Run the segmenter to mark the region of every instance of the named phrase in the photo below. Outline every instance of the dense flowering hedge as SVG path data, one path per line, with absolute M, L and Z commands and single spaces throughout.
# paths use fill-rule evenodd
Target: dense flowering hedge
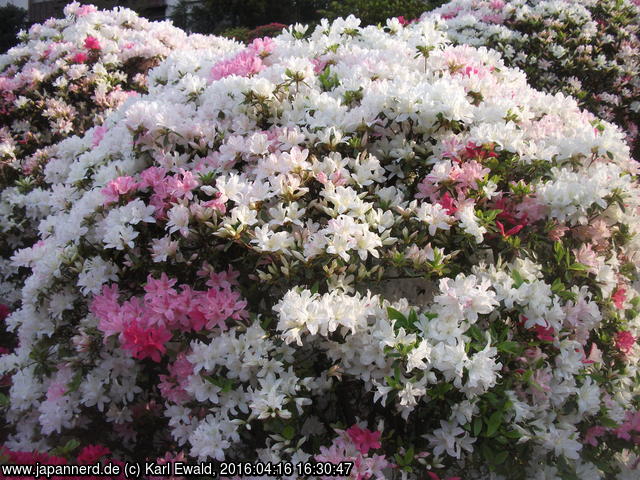
M 14 190 L 14 199 L 38 225 L 39 242 L 14 254 L 13 265 L 31 271 L 21 292 L 21 307 L 4 321 L 20 340 L 13 352 L 0 357 L 0 373 L 12 375 L 6 417 L 12 430 L 4 446 L 12 452 L 43 451 L 78 440 L 121 458 L 354 462 L 351 478 L 636 479 L 640 430 L 638 378 L 640 206 L 636 169 L 620 129 L 579 108 L 574 99 L 529 88 L 523 72 L 506 67 L 496 51 L 448 45 L 441 26 L 432 20 L 363 28 L 354 17 L 321 24 L 312 33 L 300 26 L 225 55 L 197 49 L 171 56 L 148 75 L 149 94 L 130 99 L 101 126 L 57 144 L 42 173 L 48 188 Z
M 74 3 L 65 7 L 65 17 L 32 26 L 21 43 L 0 58 L 0 234 L 0 299 L 11 304 L 16 298 L 15 284 L 20 284 L 20 276 L 6 261 L 17 248 L 32 245 L 35 237 L 34 215 L 24 211 L 43 209 L 41 200 L 25 204 L 15 197 L 16 192 L 34 190 L 45 196 L 50 195 L 43 190 L 42 167 L 52 155 L 51 145 L 71 135 L 83 134 L 88 128 L 100 125 L 107 114 L 129 98 L 147 92 L 147 72 L 174 51 L 205 49 L 211 54 L 227 53 L 239 48 L 239 44 L 220 38 L 186 34 L 168 22 L 151 22 L 124 8 L 101 12 L 93 6 Z M 92 136 L 96 146 L 105 129 L 97 128 Z
M 81 134 L 87 129 L 102 122 L 107 113 L 117 107 L 130 96 L 146 92 L 146 75 L 149 69 L 157 64 L 176 48 L 202 48 L 210 46 L 210 39 L 200 35 L 188 35 L 168 22 L 151 22 L 128 9 L 119 8 L 109 11 L 99 11 L 93 6 L 74 3 L 64 9 L 65 17 L 34 25 L 22 36 L 21 43 L 0 57 L 0 139 L 0 159 L 3 176 L 13 178 L 12 172 L 6 169 L 13 166 L 27 175 L 36 169 L 46 153 L 39 150 L 73 134 Z
M 439 15 L 446 20 L 448 36 L 456 43 L 490 47 L 501 52 L 507 65 L 524 69 L 531 86 L 552 93 L 560 92 L 576 97 L 582 106 L 602 118 L 616 123 L 626 130 L 634 159 L 640 160 L 639 128 L 640 124 L 640 65 L 638 58 L 640 47 L 640 2 L 629 0 L 454 0 L 424 15 L 428 16 Z

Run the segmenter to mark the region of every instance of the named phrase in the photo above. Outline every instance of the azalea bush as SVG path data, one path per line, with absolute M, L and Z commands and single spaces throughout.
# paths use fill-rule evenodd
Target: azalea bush
M 439 15 L 446 20 L 449 36 L 455 43 L 486 46 L 502 53 L 507 65 L 523 69 L 533 87 L 552 93 L 560 92 L 576 97 L 580 105 L 602 118 L 616 123 L 625 129 L 635 159 L 640 161 L 640 144 L 638 137 L 640 122 L 640 64 L 637 59 L 640 48 L 640 2 L 629 0 L 582 1 L 498 0 L 485 1 L 471 0 L 453 0 L 426 15 Z
M 51 195 L 41 170 L 51 156 L 51 146 L 63 139 L 100 125 L 108 114 L 129 98 L 147 92 L 147 72 L 176 50 L 206 49 L 212 56 L 239 48 L 239 44 L 221 38 L 187 34 L 167 22 L 150 22 L 127 9 L 119 8 L 109 11 L 99 11 L 93 6 L 74 3 L 65 7 L 65 17 L 34 25 L 23 35 L 21 43 L 0 58 L 0 299 L 11 304 L 16 300 L 23 275 L 8 265 L 8 258 L 19 248 L 32 245 L 36 238 L 36 223 L 47 213 L 38 197 Z M 31 191 L 32 199 L 23 204 L 17 193 Z M 105 129 L 94 129 L 93 140 L 97 145 Z M 59 201 L 67 202 L 62 191 Z
M 208 46 L 208 38 L 198 35 L 189 36 L 167 22 L 151 22 L 128 9 L 119 8 L 109 11 L 99 11 L 93 6 L 73 3 L 64 8 L 65 18 L 51 19 L 42 24 L 33 25 L 28 32 L 22 32 L 21 42 L 0 58 L 0 142 L 1 186 L 6 186 L 18 173 L 29 174 L 38 168 L 47 152 L 40 150 L 73 134 L 81 134 L 89 128 L 102 122 L 106 114 L 119 106 L 130 96 L 146 92 L 146 75 L 149 69 L 157 64 L 176 48 L 194 48 Z
M 10 430 L 5 446 L 7 456 L 69 445 L 64 458 L 74 460 L 78 443 L 121 459 L 169 459 L 281 462 L 353 462 L 348 478 L 583 479 L 637 479 L 640 392 L 638 379 L 640 204 L 637 170 L 620 129 L 580 108 L 573 98 L 531 89 L 523 72 L 507 67 L 495 50 L 448 44 L 441 22 L 427 19 L 404 26 L 397 18 L 380 27 L 363 27 L 351 16 L 310 29 L 300 25 L 223 55 L 192 49 L 171 56 L 148 75 L 148 94 L 129 100 L 102 125 L 57 144 L 42 171 L 46 187 L 13 191 L 13 202 L 31 206 L 25 212 L 38 221 L 39 242 L 14 254 L 11 265 L 30 272 L 20 293 L 21 306 L 5 319 L 7 329 L 16 333 L 20 343 L 0 359 L 0 374 L 12 375 L 5 414 Z

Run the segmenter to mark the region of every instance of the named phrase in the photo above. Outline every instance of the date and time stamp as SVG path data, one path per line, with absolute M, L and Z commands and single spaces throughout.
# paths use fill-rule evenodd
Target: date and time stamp
M 98 463 L 91 465 L 52 465 L 36 463 L 28 465 L 0 465 L 0 478 L 20 478 L 28 477 L 48 479 L 52 477 L 83 477 L 106 476 L 117 477 L 122 475 L 130 480 L 154 477 L 189 477 L 218 479 L 268 476 L 269 477 L 325 477 L 345 478 L 350 476 L 354 463 L 346 461 L 337 463 L 327 462 L 302 462 L 298 463 L 288 462 L 269 463 L 259 462 L 211 462 L 189 463 L 175 461 L 166 463 L 146 462 L 129 462 L 124 464 L 106 463 Z
M 176 462 L 170 462 L 162 465 L 145 463 L 144 467 L 146 475 L 158 475 L 157 471 L 161 471 L 164 467 L 165 472 L 170 471 L 172 476 L 202 476 L 218 478 L 224 478 L 250 476 L 286 476 L 307 477 L 312 476 L 335 477 L 348 477 L 353 467 L 353 462 L 342 462 L 338 463 L 324 462 L 310 462 L 296 463 L 288 462 L 268 463 L 258 462 L 254 463 L 248 462 L 210 462 L 191 464 Z

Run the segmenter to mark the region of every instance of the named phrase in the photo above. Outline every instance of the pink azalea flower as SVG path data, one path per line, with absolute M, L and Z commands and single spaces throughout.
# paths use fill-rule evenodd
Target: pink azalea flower
M 322 72 L 325 69 L 326 65 L 326 61 L 316 58 L 314 58 L 311 60 L 314 66 L 314 73 L 318 74 Z
M 56 400 L 64 396 L 67 391 L 66 385 L 59 382 L 52 382 L 49 387 L 47 391 L 47 400 Z
M 237 54 L 233 58 L 216 63 L 212 68 L 211 73 L 211 78 L 214 80 L 218 80 L 233 75 L 241 76 L 245 77 L 260 72 L 264 67 L 262 61 L 252 49 L 247 49 Z
M 222 200 L 220 191 L 218 192 L 215 198 L 206 202 L 202 203 L 203 206 L 209 208 L 216 210 L 223 215 L 226 213 L 226 206 L 224 201 Z
M 447 13 L 444 13 L 440 16 L 442 16 L 442 18 L 446 20 L 454 18 L 459 12 L 463 10 L 463 8 L 461 7 L 456 7 L 451 11 Z
M 88 57 L 86 53 L 82 52 L 77 52 L 72 58 L 72 62 L 75 63 L 84 63 L 87 61 Z
M 99 145 L 104 137 L 107 131 L 107 127 L 105 126 L 99 126 L 94 130 L 93 135 L 92 142 L 92 146 L 95 147 Z
M 628 441 L 632 440 L 632 433 L 640 433 L 640 412 L 627 411 L 625 421 L 617 428 L 611 431 L 619 438 Z M 636 437 L 635 441 L 638 442 Z
M 101 46 L 97 38 L 96 38 L 92 36 L 87 36 L 85 39 L 84 44 L 85 48 L 89 50 L 100 50 Z
M 616 333 L 615 340 L 615 345 L 617 349 L 621 352 L 625 354 L 629 353 L 636 342 L 636 338 L 628 331 L 620 331 Z
M 593 250 L 591 244 L 584 244 L 577 250 L 573 251 L 577 262 L 581 263 L 590 267 L 589 271 L 593 273 L 597 273 L 597 268 L 598 264 L 597 255 Z
M 490 23 L 499 24 L 503 23 L 503 19 L 504 20 L 502 16 L 498 14 L 488 14 L 490 15 L 485 15 L 482 17 L 482 21 L 486 23 Z
M 159 167 L 150 167 L 141 172 L 140 175 L 141 179 L 140 186 L 144 188 L 154 187 L 158 184 L 163 182 L 167 173 L 166 169 Z
M 515 210 L 520 218 L 526 218 L 528 222 L 533 223 L 545 217 L 548 207 L 538 201 L 535 197 L 527 196 L 520 203 L 515 205 Z
M 123 176 L 110 181 L 101 191 L 106 200 L 102 204 L 105 205 L 118 202 L 120 198 L 120 195 L 124 195 L 130 192 L 137 191 L 138 185 L 132 177 L 128 176 Z
M 124 329 L 120 315 L 120 306 L 118 300 L 119 292 L 117 283 L 109 286 L 103 286 L 101 294 L 95 296 L 90 306 L 90 312 L 99 319 L 98 329 L 103 332 L 105 344 L 108 337 L 120 332 Z
M 4 321 L 9 315 L 10 314 L 10 310 L 8 306 L 4 304 L 0 304 L 0 321 Z
M 82 5 L 76 10 L 76 14 L 78 17 L 82 17 L 97 10 L 93 5 Z
M 101 457 L 107 456 L 111 454 L 111 451 L 107 447 L 100 445 L 89 445 L 84 447 L 77 457 L 77 462 L 82 465 L 87 465 L 96 463 Z
M 505 232 L 504 226 L 500 221 L 496 221 L 496 224 L 503 238 L 507 238 L 518 233 L 524 226 L 523 224 L 519 224 L 512 228 L 506 231 Z
M 193 365 L 188 361 L 186 352 L 181 352 L 173 363 L 169 365 L 169 375 L 159 375 L 161 381 L 158 386 L 163 397 L 172 402 L 180 404 L 188 400 L 190 396 L 185 389 L 188 384 L 188 377 L 193 374 Z
M 587 356 L 587 361 L 590 363 L 601 363 L 602 361 L 602 353 L 599 349 L 595 343 L 592 343 L 590 349 L 588 357 Z
M 611 299 L 618 310 L 619 309 L 624 309 L 624 303 L 626 299 L 626 290 L 624 287 L 620 287 L 612 294 Z
M 167 180 L 168 186 L 168 193 L 177 198 L 183 198 L 192 199 L 194 195 L 190 192 L 199 186 L 199 182 L 194 176 L 192 172 L 180 169 L 180 175 L 171 177 Z
M 553 242 L 558 242 L 570 228 L 563 225 L 556 225 L 556 226 L 552 228 L 548 235 L 549 235 L 549 239 L 555 241 Z
M 585 443 L 595 447 L 598 446 L 598 442 L 597 438 L 603 435 L 607 432 L 606 428 L 602 426 L 592 426 L 586 433 L 584 439 Z
M 438 202 L 447 212 L 447 214 L 452 215 L 458 210 L 458 208 L 454 206 L 454 201 L 455 202 L 453 198 L 449 193 L 450 192 L 446 192 L 440 199 Z
M 257 38 L 252 41 L 248 48 L 252 51 L 257 55 L 264 57 L 270 54 L 273 50 L 275 45 L 273 39 L 269 37 L 262 38 Z
M 200 293 L 196 309 L 191 314 L 192 318 L 197 322 L 198 326 L 205 322 L 203 327 L 210 331 L 217 326 L 224 330 L 227 328 L 225 321 L 230 318 L 237 320 L 247 317 L 246 306 L 246 301 L 241 301 L 239 293 L 228 289 L 211 289 L 206 292 Z
M 351 426 L 346 432 L 358 450 L 363 454 L 367 454 L 370 449 L 377 449 L 382 447 L 379 441 L 382 432 L 377 431 L 371 431 L 367 429 L 363 429 L 356 425 Z
M 124 342 L 121 347 L 127 350 L 130 350 L 134 358 L 143 359 L 148 357 L 155 362 L 160 362 L 161 356 L 166 350 L 165 343 L 172 339 L 172 334 L 165 328 L 159 326 L 144 328 L 134 322 L 123 331 Z
M 555 330 L 551 327 L 544 327 L 540 325 L 536 325 L 535 327 L 537 338 L 542 341 L 554 342 L 554 338 Z
M 525 350 L 524 353 L 525 358 L 523 359 L 526 361 L 535 362 L 540 359 L 546 357 L 546 356 L 539 347 L 535 346 L 537 347 L 530 347 Z

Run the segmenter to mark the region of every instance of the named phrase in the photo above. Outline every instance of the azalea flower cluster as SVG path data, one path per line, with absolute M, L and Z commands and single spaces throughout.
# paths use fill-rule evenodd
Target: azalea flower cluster
M 106 114 L 116 108 L 131 96 L 146 92 L 146 77 L 148 70 L 177 48 L 194 48 L 209 46 L 210 40 L 200 35 L 188 35 L 168 22 L 151 22 L 128 9 L 118 8 L 111 11 L 100 11 L 91 5 L 81 5 L 77 2 L 67 5 L 64 18 L 47 20 L 44 24 L 33 25 L 28 32 L 22 32 L 21 42 L 0 57 L 0 117 L 3 127 L 0 133 L 0 156 L 5 177 L 13 178 L 12 172 L 4 170 L 12 167 L 24 174 L 31 174 L 46 158 L 46 151 L 40 150 L 72 134 L 80 134 L 92 126 L 102 123 Z
M 449 36 L 456 43 L 493 48 L 500 52 L 509 66 L 522 68 L 533 87 L 552 93 L 560 92 L 576 97 L 581 105 L 601 118 L 619 124 L 627 134 L 627 140 L 632 146 L 632 157 L 640 160 L 639 128 L 640 124 L 640 65 L 637 58 L 640 47 L 640 3 L 632 0 L 579 1 L 569 0 L 452 0 L 425 16 L 438 15 L 445 19 Z
M 168 22 L 151 22 L 130 10 L 119 7 L 110 11 L 99 11 L 94 6 L 71 3 L 64 9 L 65 17 L 34 25 L 22 36 L 22 42 L 0 57 L 0 213 L 2 217 L 0 247 L 0 296 L 10 303 L 14 301 L 14 290 L 22 278 L 7 265 L 7 260 L 16 249 L 32 245 L 35 239 L 37 223 L 33 223 L 34 216 L 24 210 L 32 210 L 37 204 L 22 204 L 14 194 L 20 191 L 38 191 L 45 196 L 42 169 L 51 156 L 51 145 L 69 136 L 81 134 L 88 129 L 101 125 L 108 114 L 130 98 L 146 92 L 148 71 L 173 52 L 180 49 L 205 49 L 212 55 L 240 48 L 238 43 L 222 38 L 188 35 Z M 93 142 L 97 147 L 105 131 L 104 127 L 93 130 Z
M 43 170 L 46 187 L 12 191 L 14 200 L 38 226 L 39 242 L 12 255 L 12 265 L 30 272 L 20 293 L 21 306 L 4 320 L 20 343 L 0 360 L 0 374 L 12 374 L 6 417 L 11 429 L 6 445 L 11 451 L 47 451 L 71 437 L 105 445 L 119 458 L 176 458 L 273 462 L 354 462 L 350 478 L 513 479 L 542 478 L 636 478 L 640 438 L 639 337 L 640 190 L 635 165 L 621 129 L 579 108 L 574 98 L 531 89 L 522 71 L 509 68 L 493 49 L 449 45 L 441 20 L 390 21 L 383 27 L 363 27 L 351 16 L 310 29 L 298 24 L 279 35 L 224 53 L 193 49 L 171 55 L 148 74 L 148 93 L 127 101 L 100 126 L 55 145 Z

